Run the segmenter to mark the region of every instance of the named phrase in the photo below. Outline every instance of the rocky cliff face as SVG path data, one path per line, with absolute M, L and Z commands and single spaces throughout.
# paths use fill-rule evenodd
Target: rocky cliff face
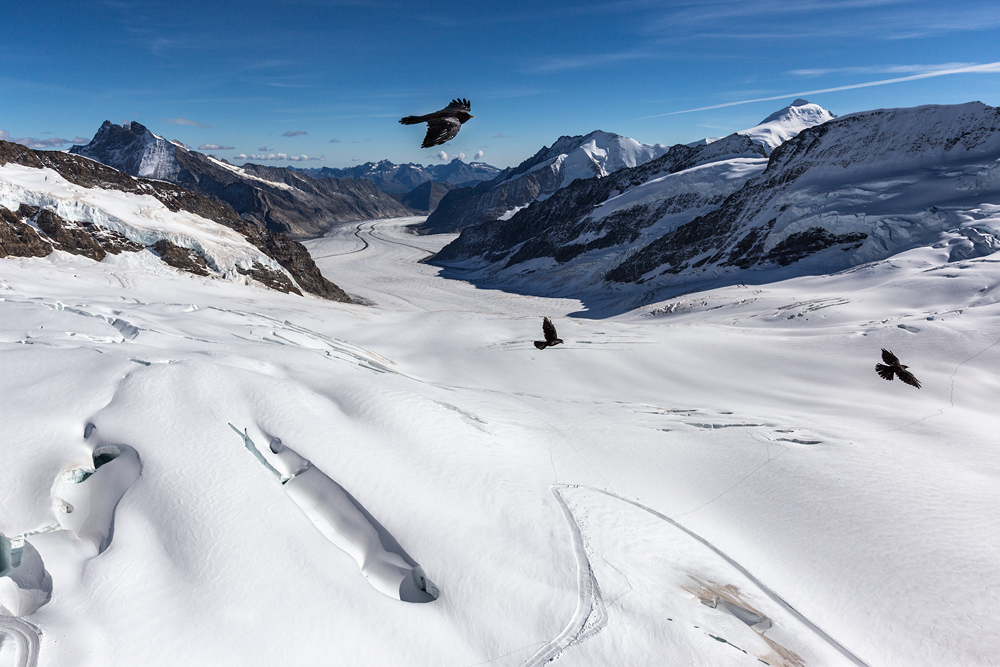
M 167 263 L 189 271 L 188 265 L 178 266 L 185 254 L 193 266 L 211 267 L 211 273 L 227 271 L 226 265 L 274 289 L 297 292 L 301 289 L 331 300 L 351 301 L 341 289 L 323 277 L 303 246 L 279 233 L 272 232 L 237 216 L 230 207 L 167 182 L 134 177 L 90 159 L 61 152 L 32 150 L 18 144 L 0 141 L 0 172 L 6 164 L 29 168 L 10 175 L 0 174 L 0 252 L 4 256 L 44 256 L 56 249 L 87 256 L 99 261 L 108 253 L 137 252 L 148 247 Z M 213 255 L 211 239 L 200 241 L 177 232 L 159 232 L 152 228 L 131 226 L 123 220 L 119 201 L 110 208 L 101 207 L 105 190 L 153 197 L 169 213 L 186 214 L 221 225 L 236 232 L 253 251 L 243 251 L 238 261 Z M 58 198 L 49 192 L 60 187 L 52 181 L 64 179 L 65 186 Z M 179 241 L 189 243 L 182 253 L 173 249 Z M 66 193 L 69 184 L 83 189 Z M 29 184 L 18 184 L 14 176 Z M 162 240 L 171 244 L 156 244 Z
M 606 132 L 596 131 L 584 136 L 563 136 L 550 147 L 545 147 L 515 168 L 505 170 L 492 180 L 481 183 L 471 188 L 457 189 L 447 194 L 422 227 L 424 233 L 448 233 L 458 231 L 468 226 L 511 215 L 538 199 L 544 199 L 575 180 L 606 176 L 621 169 L 636 167 L 667 153 L 667 147 L 660 145 L 646 145 L 629 138 Z
M 314 179 L 290 169 L 248 165 L 237 167 L 222 160 L 193 151 L 159 137 L 137 122 L 121 126 L 105 121 L 91 142 L 84 146 L 73 146 L 69 152 L 85 156 L 131 175 L 168 181 L 228 205 L 244 219 L 273 231 L 286 233 L 295 238 L 310 238 L 322 235 L 332 226 L 345 222 L 407 215 L 410 211 L 377 188 L 370 181 L 349 179 Z
M 688 290 L 711 284 L 762 280 L 801 273 L 822 273 L 842 270 L 917 246 L 943 244 L 955 260 L 1000 250 L 996 218 L 1000 194 L 1000 110 L 978 103 L 885 110 L 853 114 L 805 129 L 762 158 L 767 148 L 744 134 L 694 146 L 674 147 L 666 156 L 635 169 L 623 170 L 607 178 L 577 182 L 503 221 L 493 221 L 466 228 L 458 239 L 444 248 L 431 262 L 473 272 L 474 279 L 531 291 L 566 295 L 618 285 L 641 285 L 641 290 Z M 741 140 L 760 149 L 757 154 L 739 153 Z M 676 160 L 686 151 L 693 151 L 687 164 Z

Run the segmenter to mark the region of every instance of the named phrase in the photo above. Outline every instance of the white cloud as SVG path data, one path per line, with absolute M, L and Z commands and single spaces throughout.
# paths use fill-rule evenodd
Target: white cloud
M 240 153 L 232 158 L 238 160 L 269 161 L 325 161 L 325 156 L 315 157 L 304 155 L 290 155 L 283 153 L 271 153 L 266 155 L 260 154 L 251 154 L 249 155 Z
M 929 71 L 909 76 L 835 87 L 760 98 L 750 99 L 684 110 L 652 115 L 634 119 L 640 120 L 727 107 L 758 102 L 780 100 L 826 93 L 870 87 L 950 75 L 972 73 L 1000 73 L 1000 62 L 962 66 L 954 68 Z
M 474 154 L 473 159 L 475 160 L 479 160 L 483 158 L 484 156 L 484 152 L 483 150 L 479 150 Z
M 164 121 L 171 124 L 191 126 L 201 128 L 210 128 L 211 126 L 200 122 L 188 119 L 182 118 L 169 118 Z
M 443 150 L 430 157 L 436 159 L 447 162 L 455 159 L 464 160 L 466 156 L 465 153 L 449 154 Z
M 233 150 L 235 147 L 226 146 L 215 144 L 203 144 L 198 147 L 199 150 Z

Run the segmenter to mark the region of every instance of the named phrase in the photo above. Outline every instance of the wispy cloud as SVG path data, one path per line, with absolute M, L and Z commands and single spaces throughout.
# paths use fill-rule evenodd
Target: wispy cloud
M 261 152 L 268 152 L 274 150 L 265 146 L 266 147 L 258 147 L 258 149 L 257 150 Z
M 296 131 L 290 131 L 286 132 L 281 136 L 290 137 L 305 135 L 309 134 L 305 131 L 300 130 Z
M 919 74 L 955 70 L 970 67 L 976 67 L 977 63 L 947 63 L 936 65 L 900 65 L 864 66 L 833 68 L 812 68 L 791 70 L 786 73 L 790 75 L 810 78 L 819 76 L 869 74 Z
M 240 160 L 271 161 L 293 161 L 297 162 L 304 161 L 326 161 L 324 156 L 319 157 L 303 155 L 289 155 L 284 153 L 256 154 L 241 154 L 233 156 L 233 159 Z
M 338 139 L 334 138 L 329 141 L 329 143 L 340 143 L 342 142 Z
M 525 70 L 529 73 L 553 73 L 576 69 L 590 68 L 627 61 L 660 57 L 658 53 L 646 50 L 632 50 L 623 52 L 592 54 L 583 54 L 571 56 L 559 56 L 550 58 L 530 66 Z
M 914 75 L 828 88 L 737 101 L 641 117 L 633 120 L 640 120 L 721 108 L 759 102 L 770 101 L 821 94 L 911 81 L 956 74 L 979 73 L 1000 73 L 1000 62 L 965 66 L 950 69 L 929 71 Z
M 199 146 L 197 150 L 233 150 L 234 147 L 215 144 L 210 144 L 206 143 Z
M 164 122 L 171 124 L 190 126 L 207 129 L 212 127 L 211 126 L 200 122 L 184 118 L 167 118 Z
M 11 137 L 7 131 L 0 130 L 0 140 L 17 143 L 33 149 L 50 149 L 59 148 L 66 145 L 79 144 L 87 144 L 90 140 L 84 137 L 76 137 L 72 140 L 68 139 L 54 137 L 43 139 L 28 137 Z

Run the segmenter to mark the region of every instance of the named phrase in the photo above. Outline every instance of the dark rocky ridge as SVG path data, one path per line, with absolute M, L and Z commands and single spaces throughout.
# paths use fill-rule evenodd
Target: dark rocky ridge
M 226 204 L 245 220 L 271 231 L 285 233 L 294 238 L 313 238 L 321 235 L 337 224 L 361 220 L 404 216 L 410 213 L 405 207 L 381 191 L 371 181 L 351 179 L 316 179 L 290 169 L 249 164 L 239 168 L 194 151 L 183 148 L 154 135 L 140 123 L 134 122 L 121 126 L 105 121 L 91 142 L 84 146 L 73 146 L 69 152 L 88 157 L 131 175 L 155 178 L 177 184 L 193 192 Z
M 427 181 L 407 193 L 398 196 L 401 203 L 417 212 L 426 213 L 433 212 L 438 206 L 443 197 L 455 187 L 450 184 Z
M 186 211 L 234 229 L 265 254 L 272 258 L 288 271 L 302 289 L 315 295 L 336 301 L 351 302 L 350 297 L 337 286 L 322 276 L 305 247 L 281 234 L 263 228 L 237 216 L 230 207 L 167 182 L 134 177 L 85 157 L 52 151 L 37 151 L 15 143 L 0 141 L 0 164 L 13 163 L 36 168 L 50 167 L 71 182 L 82 187 L 107 189 L 154 196 L 172 211 Z M 275 275 L 273 282 L 281 282 Z M 290 291 L 296 291 L 289 282 Z M 106 245 L 102 245 L 106 251 L 110 251 Z

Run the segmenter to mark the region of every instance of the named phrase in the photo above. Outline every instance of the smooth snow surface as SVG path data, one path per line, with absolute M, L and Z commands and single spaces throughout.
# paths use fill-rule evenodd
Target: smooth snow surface
M 559 665 L 894 665 L 993 665 L 1000 654 L 1000 451 L 997 447 L 1000 352 L 1000 261 L 995 254 L 948 263 L 948 248 L 919 248 L 839 274 L 690 294 L 609 319 L 569 318 L 580 302 L 496 292 L 441 278 L 420 259 L 454 237 L 410 235 L 407 219 L 347 225 L 307 245 L 328 277 L 373 305 L 349 305 L 54 253 L 46 258 L 0 260 L 0 388 L 6 440 L 0 476 L 0 533 L 14 537 L 52 524 L 53 482 L 65 470 L 94 467 L 95 444 L 126 444 L 141 455 L 141 474 L 122 495 L 114 515 L 114 539 L 103 553 L 88 560 L 38 547 L 53 578 L 52 600 L 26 619 L 41 630 L 38 664 L 47 667 L 218 665 L 482 666 Z M 442 593 L 428 604 L 406 604 L 372 589 L 352 559 L 323 536 L 232 432 L 229 422 L 276 437 L 349 492 L 423 567 Z M 35 664 L 17 652 L 37 635 L 15 635 L 17 619 L 0 615 L 0 664 Z M 876 376 L 880 348 L 891 349 L 924 384 L 920 390 Z M 552 316 L 565 345 L 536 351 L 543 316 Z

